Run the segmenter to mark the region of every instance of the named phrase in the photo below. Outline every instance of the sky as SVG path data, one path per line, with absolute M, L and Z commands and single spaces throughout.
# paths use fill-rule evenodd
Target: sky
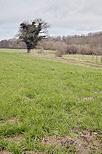
M 40 18 L 50 24 L 51 26 L 48 34 L 51 36 L 55 36 L 80 35 L 85 34 L 85 35 L 91 32 L 97 32 L 102 31 L 102 0 L 0 0 L 0 40 L 9 39 L 14 38 L 18 32 L 19 30 L 20 23 L 24 21 L 32 21 L 36 19 L 36 18 Z

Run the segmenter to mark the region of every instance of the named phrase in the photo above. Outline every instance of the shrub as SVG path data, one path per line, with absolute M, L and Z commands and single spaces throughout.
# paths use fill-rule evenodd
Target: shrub
M 95 52 L 95 54 L 100 55 L 102 55 L 102 49 L 97 49 Z
M 81 47 L 80 50 L 80 54 L 82 54 L 87 55 L 88 49 L 87 47 Z
M 87 53 L 85 54 L 89 55 L 96 54 L 95 50 L 93 49 L 88 49 Z
M 66 44 L 64 44 L 61 42 L 62 43 L 57 43 L 56 46 L 56 51 L 55 55 L 59 57 L 62 57 L 63 54 L 65 54 L 66 48 Z
M 56 50 L 55 55 L 58 57 L 62 57 L 63 53 L 62 51 L 58 50 Z
M 67 54 L 69 53 L 70 54 L 75 54 L 79 52 L 79 50 L 77 46 L 75 45 L 68 45 L 65 51 L 66 55 Z
M 44 49 L 42 48 L 36 53 L 41 54 L 45 53 L 44 52 Z

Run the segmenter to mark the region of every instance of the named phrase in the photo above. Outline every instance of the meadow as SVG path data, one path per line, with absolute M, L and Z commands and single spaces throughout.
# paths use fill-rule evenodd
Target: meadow
M 101 153 L 100 146 L 102 142 L 101 138 L 102 136 L 102 68 L 95 68 L 75 65 L 68 63 L 61 62 L 49 60 L 36 57 L 17 54 L 15 53 L 25 53 L 26 50 L 22 50 L 0 49 L 0 151 L 4 150 L 15 153 L 13 154 L 27 153 L 27 151 L 30 153 L 75 153 L 79 149 L 74 145 L 69 145 L 67 149 L 66 146 L 56 146 L 52 144 L 43 144 L 42 142 L 45 138 L 49 136 L 55 139 L 60 136 L 60 137 L 65 135 L 71 138 L 82 136 L 82 132 L 86 131 L 91 134 L 94 134 L 99 142 L 94 144 L 94 148 L 91 149 L 93 153 Z

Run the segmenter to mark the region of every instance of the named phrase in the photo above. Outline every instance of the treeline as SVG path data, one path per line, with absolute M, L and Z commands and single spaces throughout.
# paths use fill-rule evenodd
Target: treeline
M 60 53 L 60 54 L 64 53 L 68 54 L 85 54 L 92 55 L 90 54 L 102 55 L 102 32 L 97 32 L 95 33 L 90 33 L 86 35 L 80 35 L 82 36 L 77 35 L 71 36 L 70 35 L 61 37 L 62 36 L 58 36 L 54 37 L 49 36 L 45 39 L 44 39 L 38 43 L 37 48 L 39 49 L 43 48 L 45 50 L 56 50 L 56 53 Z M 20 49 L 24 49 L 26 48 L 26 44 L 24 42 L 20 42 L 19 39 L 12 39 L 8 40 L 2 40 L 0 43 L 0 48 L 5 48 Z
M 78 36 L 80 35 L 70 36 L 71 35 L 61 37 L 61 36 L 54 37 L 50 37 L 50 35 L 46 40 L 42 40 L 38 45 L 40 45 L 37 47 L 42 47 L 47 50 L 57 50 L 57 53 L 63 54 L 61 53 L 69 54 L 67 53 L 72 54 L 82 54 L 91 55 L 93 54 L 98 55 L 102 55 L 102 32 L 98 32 L 96 33 L 90 33 L 87 35 L 86 36 L 84 35 Z
M 26 44 L 24 42 L 20 42 L 19 39 L 18 39 L 12 38 L 14 39 L 4 40 L 0 41 L 0 48 L 4 48 L 17 49 L 26 49 Z

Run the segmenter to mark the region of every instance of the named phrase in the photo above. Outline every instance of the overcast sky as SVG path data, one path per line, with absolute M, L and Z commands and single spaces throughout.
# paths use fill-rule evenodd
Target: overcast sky
M 51 36 L 55 36 L 62 35 L 60 36 L 66 35 L 64 36 L 71 35 L 77 35 L 86 34 L 90 32 L 95 32 L 102 31 L 102 0 L 0 0 L 0 40 L 14 38 L 17 33 L 19 29 L 19 26 L 22 21 L 33 20 L 37 18 L 41 18 L 45 21 L 52 25 L 49 31 L 49 35 Z

